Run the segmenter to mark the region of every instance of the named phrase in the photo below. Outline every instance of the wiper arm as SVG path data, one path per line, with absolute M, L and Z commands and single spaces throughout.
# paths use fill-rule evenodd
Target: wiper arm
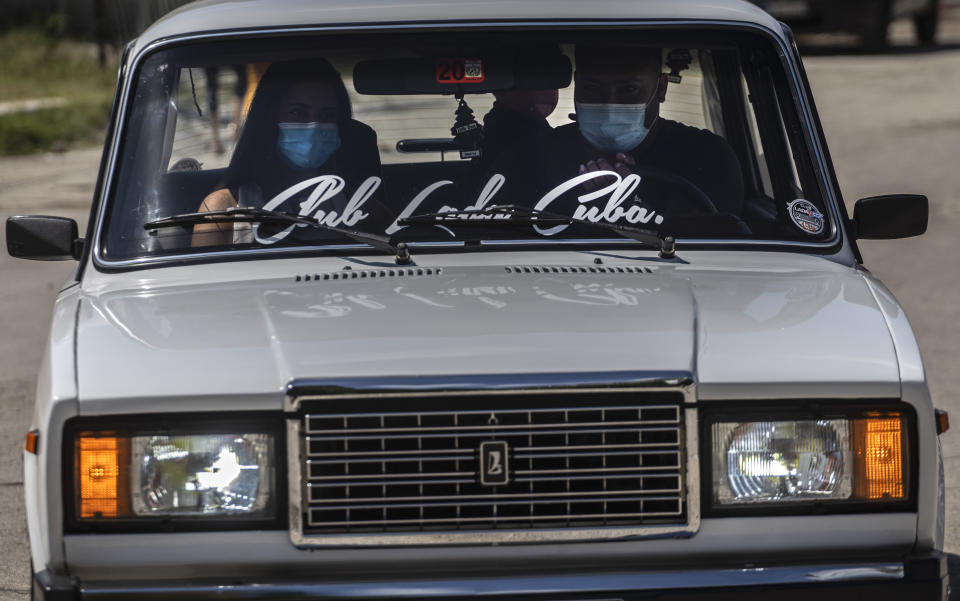
M 399 225 L 490 226 L 496 226 L 576 224 L 590 226 L 614 232 L 620 235 L 659 248 L 660 258 L 673 258 L 675 254 L 675 238 L 671 235 L 662 235 L 652 230 L 611 223 L 601 223 L 515 205 L 493 205 L 480 210 L 470 209 L 464 210 L 413 215 L 398 221 Z
M 166 217 L 144 224 L 144 229 L 151 231 L 172 227 L 185 227 L 198 224 L 247 222 L 252 223 L 275 223 L 307 226 L 339 234 L 355 241 L 395 255 L 397 264 L 409 264 L 411 260 L 410 254 L 406 244 L 387 236 L 321 224 L 316 220 L 305 216 L 271 211 L 254 207 L 234 207 L 229 209 L 195 213 L 187 213 Z

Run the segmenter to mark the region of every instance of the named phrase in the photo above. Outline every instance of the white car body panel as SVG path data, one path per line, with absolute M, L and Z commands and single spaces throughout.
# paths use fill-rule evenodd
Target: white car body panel
M 444 267 L 444 256 L 422 257 L 418 266 L 443 268 L 442 275 L 321 282 L 295 282 L 296 266 L 284 264 L 280 275 L 272 262 L 242 264 L 247 275 L 235 281 L 185 286 L 163 284 L 164 274 L 113 275 L 110 289 L 84 296 L 78 319 L 78 365 L 81 414 L 150 411 L 171 399 L 165 410 L 221 409 L 223 400 L 235 408 L 277 408 L 288 382 L 300 378 L 625 371 L 694 373 L 703 398 L 711 398 L 712 386 L 729 394 L 744 387 L 777 385 L 773 398 L 797 398 L 848 385 L 850 393 L 895 398 L 900 393 L 897 355 L 869 287 L 857 272 L 818 257 L 751 253 L 758 267 L 752 268 L 741 253 L 684 253 L 689 265 L 652 264 L 653 274 L 508 274 L 503 267 Z M 549 265 L 593 265 L 574 253 L 556 253 Z M 338 260 L 314 260 L 310 267 L 318 273 L 337 271 Z M 862 334 L 853 338 L 834 326 L 844 322 Z M 498 257 L 477 257 L 478 264 L 496 264 Z M 636 261 L 608 260 L 605 265 L 637 265 Z M 115 361 L 100 360 L 108 350 Z M 124 278 L 136 285 L 124 289 Z
M 899 398 L 901 370 L 918 372 L 918 355 L 897 350 L 887 319 L 903 330 L 902 312 L 882 289 L 882 307 L 873 291 L 876 283 L 861 272 L 812 255 L 749 252 L 682 252 L 683 265 L 662 264 L 647 251 L 632 251 L 604 261 L 603 266 L 650 266 L 653 274 L 507 274 L 504 266 L 518 264 L 513 254 L 423 256 L 418 265 L 444 269 L 439 275 L 380 280 L 296 281 L 297 274 L 341 272 L 349 262 L 333 258 L 176 267 L 126 274 L 91 274 L 84 286 L 78 321 L 80 415 L 281 409 L 286 384 L 298 378 L 358 378 L 389 375 L 467 375 L 552 372 L 689 372 L 695 376 L 699 401 L 818 398 Z M 904 553 L 915 545 L 918 525 L 914 514 L 889 514 L 879 530 L 871 516 L 754 518 L 756 537 L 742 552 L 777 555 L 805 545 L 835 551 L 856 540 L 857 546 Z M 127 578 L 182 576 L 179 557 L 164 569 L 158 550 L 191 539 L 189 564 L 211 556 L 212 547 L 242 547 L 243 533 L 183 534 L 68 536 L 64 540 L 72 569 L 79 575 L 103 579 L 120 564 Z M 342 551 L 301 555 L 284 532 L 266 532 L 238 558 L 221 552 L 208 569 L 227 576 L 273 558 L 303 569 L 338 558 L 348 561 Z M 741 518 L 704 520 L 695 538 L 661 541 L 655 550 L 638 542 L 603 547 L 613 554 L 689 557 L 718 552 L 727 541 L 724 527 L 745 523 Z M 524 257 L 528 265 L 594 265 L 591 254 L 564 251 Z M 914 406 L 922 424 L 931 423 L 928 397 L 903 398 Z M 578 351 L 574 359 L 554 332 L 559 323 Z M 456 563 L 458 554 L 448 549 L 435 558 Z M 205 284 L 184 285 L 200 273 L 211 276 Z M 548 557 L 570 547 L 538 547 Z M 921 481 L 934 482 L 935 474 L 924 468 Z M 840 527 L 851 529 L 850 537 L 833 537 Z M 924 524 L 924 540 L 933 536 L 932 524 Z M 841 323 L 857 330 L 858 336 L 846 335 Z M 99 360 L 109 348 L 112 364 Z M 393 559 L 392 551 L 380 551 L 384 561 Z M 901 330 L 899 344 L 911 343 Z
M 689 19 L 753 24 L 777 33 L 781 28 L 775 19 L 755 5 L 738 0 L 698 0 L 678 2 L 664 2 L 657 0 L 614 0 L 601 3 L 586 3 L 575 0 L 558 0 L 551 2 L 548 15 L 541 0 L 486 0 L 467 2 L 452 2 L 441 0 L 429 0 L 425 2 L 399 2 L 380 0 L 317 2 L 313 0 L 272 0 L 266 3 L 253 0 L 211 0 L 195 3 L 171 13 L 154 24 L 137 39 L 134 55 L 158 41 L 186 33 L 251 29 L 260 29 L 269 24 L 291 28 L 321 25 L 349 25 L 400 24 L 427 20 L 432 22 L 457 21 L 559 20 L 640 19 L 655 21 Z M 283 15 L 282 23 L 277 22 L 277 15 Z
M 32 562 L 36 566 L 63 567 L 64 558 L 60 537 L 49 534 L 62 531 L 61 470 L 60 461 L 42 461 L 38 459 L 61 456 L 61 435 L 63 422 L 77 414 L 76 398 L 75 345 L 76 315 L 80 292 L 80 286 L 71 286 L 60 292 L 54 307 L 51 327 L 38 374 L 32 427 L 39 430 L 38 454 L 23 452 L 24 489 L 26 497 L 36 501 L 25 505 Z
M 896 349 L 900 371 L 902 399 L 915 406 L 925 408 L 932 407 L 932 401 L 920 352 L 915 336 L 905 313 L 887 287 L 870 273 L 863 269 L 864 277 L 869 284 L 885 317 L 890 334 Z M 931 460 L 920 464 L 918 527 L 917 544 L 923 548 L 941 548 L 943 541 L 943 507 L 939 506 L 938 493 L 943 494 L 943 485 L 936 461 Z M 939 448 L 935 420 L 922 418 L 918 420 L 918 438 L 921 456 L 939 458 Z
M 38 383 L 34 423 L 42 432 L 39 455 L 23 455 L 32 559 L 37 570 L 68 571 L 77 578 L 110 581 L 272 575 L 279 564 L 295 573 L 363 577 L 354 571 L 361 561 L 402 572 L 428 565 L 447 572 L 514 561 L 557 568 L 589 555 L 600 566 L 664 562 L 678 569 L 726 555 L 736 540 L 738 554 L 775 561 L 797 555 L 900 557 L 939 545 L 935 422 L 919 349 L 903 310 L 882 283 L 856 265 L 852 245 L 841 231 L 828 255 L 774 251 L 678 250 L 678 261 L 663 261 L 650 250 L 546 250 L 415 253 L 416 267 L 443 271 L 436 275 L 389 278 L 297 280 L 297 276 L 392 268 L 391 257 L 369 255 L 248 260 L 107 271 L 88 253 L 80 283 L 60 293 Z M 689 375 L 700 402 L 879 399 L 905 401 L 917 412 L 919 463 L 917 513 L 705 518 L 692 536 L 649 541 L 437 548 L 301 550 L 294 546 L 287 530 L 133 534 L 63 534 L 61 433 L 70 417 L 266 410 L 280 412 L 289 383 L 301 379 L 532 374 L 565 374 L 573 372 Z M 422 22 L 543 20 L 544 4 L 538 0 L 422 3 L 279 0 L 268 2 L 210 0 L 176 11 L 150 28 L 131 46 L 131 65 L 150 49 L 181 36 L 203 37 L 269 28 L 404 26 Z M 565 0 L 550 4 L 550 19 L 737 23 L 764 30 L 786 50 L 790 44 L 775 20 L 747 2 L 711 0 L 680 2 L 617 0 L 600 4 Z M 651 273 L 508 273 L 508 265 L 596 267 L 595 258 L 607 266 L 648 267 Z M 796 100 L 808 124 L 812 120 L 804 89 Z M 114 139 L 105 167 L 107 175 L 119 149 Z M 822 157 L 817 138 L 810 136 L 811 152 Z M 127 70 L 123 90 L 125 99 L 132 75 Z M 825 196 L 835 203 L 828 183 Z
M 210 577 L 252 577 L 269 573 L 272 566 L 281 565 L 292 573 L 319 574 L 324 581 L 362 577 L 374 565 L 384 572 L 401 573 L 414 570 L 419 577 L 436 578 L 452 572 L 461 573 L 488 569 L 490 565 L 520 562 L 532 569 L 557 570 L 587 553 L 597 566 L 612 565 L 641 567 L 652 564 L 673 569 L 686 568 L 730 553 L 731 540 L 737 540 L 739 557 L 762 557 L 769 560 L 801 553 L 835 557 L 869 548 L 879 557 L 905 554 L 911 550 L 917 521 L 912 513 L 885 514 L 882 525 L 871 515 L 795 516 L 703 519 L 700 530 L 693 538 L 672 538 L 653 541 L 609 541 L 603 543 L 463 546 L 434 548 L 420 546 L 412 555 L 409 548 L 300 550 L 290 544 L 288 533 L 282 531 L 199 533 L 82 536 L 69 534 L 64 541 L 73 573 L 85 579 L 173 579 L 200 572 Z M 428 573 L 423 572 L 423 565 L 432 566 Z M 361 561 L 368 568 L 357 568 Z

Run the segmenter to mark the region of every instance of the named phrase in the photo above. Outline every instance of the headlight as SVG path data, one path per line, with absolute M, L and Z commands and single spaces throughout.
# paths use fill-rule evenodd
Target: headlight
M 143 429 L 79 431 L 73 437 L 75 517 L 82 521 L 109 521 L 151 518 L 178 518 L 200 520 L 205 518 L 262 519 L 275 517 L 276 511 L 276 435 L 272 432 L 230 431 L 202 434 L 192 427 L 190 432 L 165 431 L 152 433 Z
M 262 514 L 272 493 L 272 441 L 269 435 L 261 433 L 238 434 L 173 436 L 139 436 L 131 438 L 132 462 L 138 472 L 138 478 L 132 490 L 132 511 L 134 515 L 250 515 Z
M 855 417 L 845 418 L 747 421 L 720 419 L 711 420 L 710 428 L 712 463 L 713 505 L 718 506 L 751 505 L 775 505 L 810 502 L 841 503 L 878 503 L 903 502 L 908 497 L 909 455 L 907 420 L 899 412 L 875 412 Z
M 720 460 L 719 470 L 715 470 L 716 498 L 721 503 L 742 503 L 811 498 L 848 498 L 851 490 L 851 461 L 846 451 L 850 446 L 849 423 L 843 420 L 718 423 L 713 425 L 714 457 Z

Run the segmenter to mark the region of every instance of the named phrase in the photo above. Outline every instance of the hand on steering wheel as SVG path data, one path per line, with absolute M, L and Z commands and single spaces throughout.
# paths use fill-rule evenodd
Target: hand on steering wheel
M 585 164 L 580 166 L 579 174 L 595 171 L 613 171 L 623 177 L 633 174 L 640 176 L 642 180 L 657 180 L 674 187 L 682 188 L 686 197 L 695 201 L 698 212 L 713 214 L 719 213 L 715 204 L 709 196 L 698 186 L 690 180 L 665 169 L 648 165 L 637 167 L 635 161 L 631 155 L 623 153 L 617 153 L 616 162 L 612 165 L 605 157 L 589 161 Z M 589 192 L 595 191 L 602 186 L 594 180 L 589 180 L 583 184 L 584 189 Z

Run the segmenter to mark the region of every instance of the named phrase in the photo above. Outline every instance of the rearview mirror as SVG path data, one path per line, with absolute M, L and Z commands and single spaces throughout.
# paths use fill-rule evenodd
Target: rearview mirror
M 458 57 L 377 59 L 358 62 L 353 71 L 353 83 L 357 93 L 369 95 L 441 94 L 480 94 L 503 90 L 539 90 L 564 88 L 570 85 L 572 78 L 572 66 L 570 60 L 558 52 L 553 55 L 522 53 L 483 55 L 468 54 Z
M 855 205 L 853 220 L 857 239 L 893 239 L 917 236 L 926 232 L 928 220 L 928 199 L 921 195 L 898 194 L 871 197 L 858 200 Z
M 78 237 L 78 227 L 76 221 L 68 218 L 52 216 L 11 216 L 6 221 L 6 239 L 8 252 L 12 257 L 35 260 L 79 260 L 84 241 Z

